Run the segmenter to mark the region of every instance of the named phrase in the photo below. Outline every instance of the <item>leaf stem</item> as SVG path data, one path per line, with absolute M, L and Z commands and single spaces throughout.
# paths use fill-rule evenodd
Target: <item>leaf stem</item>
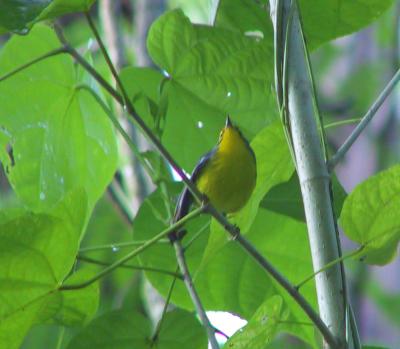
M 0 77 L 0 82 L 7 79 L 25 69 L 43 60 L 62 53 L 67 53 L 68 50 L 66 46 L 62 46 L 62 47 L 55 49 L 44 54 L 22 65 Z
M 139 240 L 137 241 L 133 241 L 114 243 L 102 245 L 92 246 L 82 248 L 78 251 L 81 253 L 96 251 L 102 250 L 106 250 L 110 249 L 113 250 L 117 249 L 118 250 L 121 248 L 125 248 L 135 246 L 139 246 L 144 244 L 149 241 L 147 240 Z M 163 239 L 165 240 L 160 239 L 157 243 L 169 244 L 171 242 L 167 239 Z
M 338 127 L 347 125 L 356 123 L 362 120 L 362 118 L 352 118 L 348 119 L 335 122 L 330 123 L 325 125 L 324 128 L 326 129 Z
M 307 277 L 302 281 L 295 286 L 295 288 L 299 289 L 305 284 L 312 279 L 318 274 L 327 270 L 331 267 L 343 261 L 356 256 L 362 252 L 365 246 L 366 245 L 361 245 L 358 249 L 353 251 L 334 260 L 328 263 L 322 268 L 313 273 Z
M 135 156 L 139 160 L 141 164 L 154 182 L 156 179 L 152 169 L 149 164 L 144 158 L 130 137 L 120 124 L 118 120 L 102 99 L 101 99 L 99 95 L 94 92 L 88 85 L 84 84 L 80 84 L 76 86 L 76 89 L 80 89 L 89 92 L 96 101 L 101 107 L 107 115 L 115 127 L 122 136 Z
M 138 248 L 132 251 L 125 256 L 120 259 L 107 267 L 100 272 L 96 275 L 84 282 L 78 284 L 66 285 L 62 285 L 58 290 L 67 290 L 80 289 L 88 286 L 116 269 L 126 262 L 139 254 L 148 248 L 156 243 L 161 239 L 167 236 L 173 231 L 179 228 L 183 225 L 188 221 L 199 215 L 205 210 L 203 206 L 194 210 L 180 220 L 173 224 Z
M 123 263 L 119 267 L 121 268 L 137 270 L 147 271 L 159 273 L 169 275 L 179 279 L 183 280 L 183 276 L 179 273 L 162 269 L 150 267 L 141 266 L 137 266 Z M 105 266 L 107 266 L 111 265 L 111 263 L 84 256 L 80 254 L 78 254 L 77 259 L 84 262 Z
M 158 338 L 159 333 L 160 333 L 163 321 L 165 317 L 172 294 L 175 285 L 176 279 L 177 278 L 174 278 L 170 286 L 165 302 L 160 319 L 157 324 L 152 337 L 150 347 L 153 347 L 156 342 Z M 179 268 L 177 268 L 176 273 L 178 275 L 180 275 L 182 280 L 183 280 L 183 276 L 180 274 L 178 274 L 179 270 Z
M 213 327 L 209 321 L 204 308 L 198 295 L 193 283 L 186 261 L 181 243 L 179 240 L 174 240 L 173 244 L 175 249 L 177 261 L 182 274 L 183 274 L 185 284 L 188 292 L 196 309 L 196 311 L 201 320 L 202 323 L 206 330 L 208 338 L 210 344 L 212 349 L 219 349 L 218 343 L 215 337 L 215 332 Z
M 365 128 L 376 114 L 376 113 L 383 103 L 393 90 L 396 85 L 400 79 L 400 69 L 399 69 L 383 90 L 376 100 L 367 112 L 363 117 L 361 121 L 346 140 L 338 150 L 334 156 L 328 161 L 328 167 L 330 171 L 333 169 L 344 156 Z

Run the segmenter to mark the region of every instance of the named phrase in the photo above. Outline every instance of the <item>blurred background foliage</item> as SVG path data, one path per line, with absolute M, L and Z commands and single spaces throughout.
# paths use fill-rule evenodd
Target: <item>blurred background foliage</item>
M 263 147 L 276 150 L 283 144 L 273 127 L 277 114 L 274 95 L 248 107 L 254 95 L 242 96 L 230 104 L 211 90 L 199 97 L 207 84 L 195 84 L 186 76 L 209 67 L 209 79 L 213 78 L 214 62 L 198 62 L 195 53 L 188 64 L 172 65 L 160 47 L 149 45 L 152 61 L 145 45 L 151 24 L 169 9 L 180 8 L 192 23 L 209 24 L 212 5 L 209 0 L 99 0 L 90 10 L 113 60 L 128 88 L 138 112 L 152 128 L 186 171 L 190 172 L 199 156 L 214 144 L 224 117 L 222 110 L 230 112 L 261 155 Z M 87 254 L 92 260 L 109 264 L 118 258 L 123 248 L 116 244 L 138 240 L 147 239 L 167 226 L 181 184 L 174 183 L 173 175 L 142 136 L 126 123 L 130 133 L 162 185 L 156 188 L 124 144 L 118 138 L 118 145 L 114 144 L 112 135 L 103 135 L 109 144 L 94 144 L 101 149 L 108 148 L 110 153 L 103 158 L 100 150 L 90 161 L 98 165 L 97 172 L 82 181 L 90 187 L 92 181 L 98 181 L 88 193 L 89 208 L 93 210 L 81 245 L 81 249 L 104 245 L 112 247 Z M 399 66 L 400 1 L 386 1 L 389 7 L 374 23 L 353 34 L 325 43 L 341 33 L 329 33 L 306 22 L 305 26 L 312 51 L 311 57 L 320 107 L 327 129 L 330 150 L 334 152 L 353 129 L 352 125 L 336 126 L 338 122 L 363 115 Z M 258 279 L 263 274 L 234 244 L 218 237 L 218 229 L 204 217 L 190 224 L 193 232 L 207 231 L 191 246 L 189 264 L 197 270 L 196 284 L 208 308 L 230 311 L 249 319 L 266 296 L 277 294 L 277 285 L 265 286 Z M 162 266 L 170 271 L 174 271 L 174 258 L 168 245 L 159 244 L 153 250 L 130 262 L 130 267 L 120 269 L 101 280 L 99 303 L 95 321 L 101 322 L 110 317 L 116 324 L 126 318 L 124 310 L 136 311 L 138 315 L 128 321 L 132 326 L 139 319 L 145 333 L 158 318 L 164 301 L 158 292 L 166 296 L 171 280 L 170 276 L 148 271 L 145 278 L 142 271 L 131 269 L 136 266 L 153 267 Z M 346 261 L 351 298 L 363 342 L 394 348 L 400 347 L 400 263 L 399 258 L 386 266 L 371 266 L 359 260 Z M 310 274 L 311 266 L 301 210 L 295 205 L 290 221 L 279 214 L 283 212 L 274 202 L 274 190 L 289 179 L 294 184 L 293 167 L 281 167 L 278 180 L 262 184 L 257 205 L 269 189 L 273 188 L 260 205 L 264 208 L 249 220 L 249 212 L 238 218 L 241 226 L 255 219 L 248 237 L 279 267 L 300 280 Z M 399 162 L 399 91 L 397 88 L 380 110 L 370 125 L 337 168 L 339 203 L 360 182 L 372 175 Z M 91 60 L 96 69 L 109 81 L 113 80 L 84 17 L 79 14 L 70 14 L 58 19 L 68 41 Z M 22 348 L 85 348 L 82 338 L 91 336 L 86 332 L 79 338 L 80 328 L 58 326 L 54 323 L 35 326 L 24 339 Z M 213 31 L 219 41 L 206 49 L 230 57 L 229 46 L 221 48 L 224 36 L 246 50 L 257 44 L 236 39 L 234 30 L 246 31 L 246 22 L 239 28 L 227 17 L 219 20 L 220 32 Z M 315 343 L 313 330 L 309 328 L 299 331 L 286 323 L 283 332 L 296 334 L 306 342 L 282 333 L 267 348 L 306 348 Z M 0 173 L 1 208 L 23 207 L 7 180 L 5 161 L 0 157 L 4 165 Z M 283 298 L 291 317 L 281 309 L 282 298 L 274 303 L 277 312 L 290 321 L 303 321 L 304 317 L 289 298 Z M 173 29 L 195 41 L 197 35 L 209 35 L 206 28 L 182 24 L 176 11 L 178 27 Z M 264 49 L 267 54 L 254 63 L 260 69 L 252 72 L 272 77 L 272 57 L 268 42 Z M 114 203 L 123 191 L 131 199 L 127 204 L 135 216 L 132 232 L 127 215 Z M 178 285 L 172 297 L 173 303 L 187 309 L 192 308 L 183 286 Z M 66 63 L 71 70 L 60 72 L 63 83 L 73 86 L 77 74 L 86 74 Z M 33 205 L 49 205 L 53 202 L 42 199 L 40 194 L 29 191 L 18 195 L 35 198 Z M 258 131 L 269 124 L 270 144 L 265 144 L 257 140 Z M 81 259 L 77 265 L 85 265 L 88 275 L 104 267 Z M 169 98 L 160 98 L 159 85 L 167 73 L 173 75 L 174 82 L 166 81 L 162 87 Z M 308 299 L 315 304 L 314 284 L 310 283 L 302 290 Z M 271 250 L 262 239 L 266 221 L 272 222 L 268 227 L 268 243 L 283 248 Z M 289 159 L 284 149 L 282 154 L 271 156 L 271 161 L 277 166 Z M 353 250 L 357 246 L 342 234 L 344 251 Z M 102 193 L 112 176 L 114 166 L 119 169 L 116 179 L 106 193 Z M 123 113 L 106 94 L 101 94 L 116 114 Z M 80 324 L 88 322 L 94 315 L 93 308 L 83 310 L 87 317 Z M 238 272 L 246 272 L 246 283 L 237 284 Z M 70 132 L 73 139 L 75 126 L 55 125 Z M 156 63 L 161 70 L 144 71 L 131 66 L 154 68 Z M 298 189 L 295 184 L 285 189 L 289 196 Z M 289 259 L 297 253 L 303 257 L 302 263 Z M 0 46 L 8 41 L 9 33 L 0 36 Z M 78 154 L 86 144 L 77 142 L 74 146 Z M 30 114 L 29 103 L 20 111 L 21 115 Z M 15 183 L 24 180 L 23 174 L 13 176 Z M 62 181 L 73 182 L 76 178 L 72 173 Z M 229 326 L 215 323 L 223 331 L 230 331 Z M 111 157 L 114 162 L 104 167 L 99 166 Z M 82 104 L 86 98 L 83 93 L 75 98 Z M 263 37 L 271 33 L 271 27 L 265 27 Z M 224 288 L 235 289 L 226 298 Z M 208 286 L 211 279 L 216 286 L 215 291 Z M 258 118 L 248 118 L 254 113 L 260 113 Z M 171 313 L 167 323 L 178 314 Z M 64 161 L 62 157 L 59 167 L 61 172 Z M 22 144 L 21 149 L 29 148 L 29 144 Z M 93 112 L 98 115 L 104 113 L 98 109 Z M 179 50 L 180 41 L 173 48 Z M 1 74 L 8 70 L 3 65 Z M 209 238 L 214 244 L 206 244 Z M 89 123 L 97 121 L 85 119 Z

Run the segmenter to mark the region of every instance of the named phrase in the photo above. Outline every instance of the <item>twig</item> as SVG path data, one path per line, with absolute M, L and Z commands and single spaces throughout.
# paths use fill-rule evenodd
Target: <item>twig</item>
M 58 48 L 48 52 L 48 53 L 42 55 L 26 63 L 0 77 L 0 82 L 9 78 L 15 74 L 43 60 L 59 54 L 65 53 L 69 50 L 64 46 L 59 48 Z
M 307 277 L 302 281 L 295 286 L 296 289 L 300 289 L 301 287 L 320 273 L 325 271 L 334 265 L 343 261 L 349 258 L 356 256 L 362 252 L 365 247 L 365 245 L 361 245 L 358 249 L 340 257 L 328 263 L 322 268 L 313 273 Z
M 151 342 L 150 347 L 154 347 L 153 346 L 156 342 L 162 326 L 163 321 L 165 317 L 170 301 L 175 284 L 176 280 L 176 278 L 174 278 L 169 289 L 165 302 L 161 316 L 154 331 L 154 333 L 151 339 Z M 178 274 L 179 269 L 178 267 L 175 274 L 180 275 L 180 276 L 183 281 L 183 276 L 182 274 Z
M 329 123 L 324 125 L 325 130 L 331 128 L 333 128 L 343 126 L 360 122 L 363 119 L 361 118 L 353 118 L 349 119 L 341 120 L 340 121 Z
M 119 267 L 121 268 L 137 270 L 154 272 L 169 275 L 179 279 L 183 280 L 183 276 L 179 273 L 162 269 L 150 267 L 132 265 L 123 263 Z M 107 266 L 111 265 L 111 263 L 84 256 L 80 254 L 78 254 L 77 259 L 78 260 L 89 263 L 94 264 L 105 266 Z
M 184 278 L 185 285 L 195 307 L 197 313 L 200 318 L 202 323 L 206 330 L 208 338 L 210 344 L 212 349 L 219 349 L 218 341 L 216 341 L 214 328 L 212 326 L 209 321 L 202 304 L 193 284 L 190 273 L 187 266 L 182 246 L 180 240 L 175 240 L 173 244 L 175 249 L 177 259 L 179 267 Z
M 346 140 L 338 150 L 334 156 L 328 161 L 328 169 L 331 171 L 344 156 L 365 128 L 375 115 L 378 110 L 389 95 L 392 91 L 400 79 L 400 68 L 387 85 L 367 112 L 363 117 L 361 121 Z
M 113 180 L 107 188 L 107 192 L 110 196 L 110 200 L 117 206 L 116 209 L 121 215 L 127 223 L 131 225 L 132 224 L 134 219 L 134 215 L 127 201 L 126 195 L 125 194 L 115 178 Z
M 143 240 L 139 241 L 133 241 L 114 243 L 103 245 L 91 246 L 79 249 L 79 253 L 91 252 L 94 251 L 104 250 L 108 250 L 110 249 L 114 251 L 118 251 L 119 249 L 124 248 L 135 246 L 139 246 L 144 244 L 148 242 L 148 240 Z M 171 242 L 167 239 L 161 239 L 156 242 L 159 243 L 168 244 Z
M 96 275 L 89 279 L 83 282 L 78 284 L 66 285 L 62 285 L 58 290 L 65 290 L 80 289 L 88 286 L 104 276 L 108 274 L 149 247 L 155 244 L 159 240 L 165 237 L 173 231 L 179 228 L 183 225 L 188 221 L 202 213 L 205 207 L 199 207 L 184 217 L 180 220 L 173 224 L 163 231 L 148 241 L 144 244 L 117 261 L 107 267 L 100 272 Z
M 130 137 L 121 125 L 118 120 L 102 99 L 86 84 L 80 84 L 75 87 L 79 90 L 79 89 L 87 91 L 93 97 L 103 110 L 111 121 L 115 127 L 124 139 L 135 156 L 140 162 L 152 180 L 155 181 L 157 180 L 152 168 L 140 152 L 136 145 L 133 142 Z

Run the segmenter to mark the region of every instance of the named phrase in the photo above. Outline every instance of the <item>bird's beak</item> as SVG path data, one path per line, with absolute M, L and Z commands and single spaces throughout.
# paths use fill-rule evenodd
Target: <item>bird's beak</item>
M 226 119 L 226 122 L 225 127 L 227 128 L 228 127 L 232 127 L 232 123 L 230 118 L 229 115 L 228 115 Z

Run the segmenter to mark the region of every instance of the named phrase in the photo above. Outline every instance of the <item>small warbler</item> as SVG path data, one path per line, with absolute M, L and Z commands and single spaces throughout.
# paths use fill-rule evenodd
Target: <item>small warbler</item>
M 217 145 L 209 152 L 202 157 L 195 167 L 191 175 L 191 179 L 201 193 L 204 194 L 211 204 L 218 210 L 225 214 L 237 212 L 244 206 L 250 197 L 256 183 L 256 159 L 253 151 L 248 142 L 241 133 L 238 127 L 234 126 L 228 116 L 224 127 L 220 133 Z M 173 221 L 176 222 L 185 216 L 189 211 L 190 207 L 193 202 L 193 197 L 189 189 L 186 186 L 179 198 L 176 208 Z M 184 230 L 178 233 L 174 233 L 169 236 L 171 240 L 184 237 Z

